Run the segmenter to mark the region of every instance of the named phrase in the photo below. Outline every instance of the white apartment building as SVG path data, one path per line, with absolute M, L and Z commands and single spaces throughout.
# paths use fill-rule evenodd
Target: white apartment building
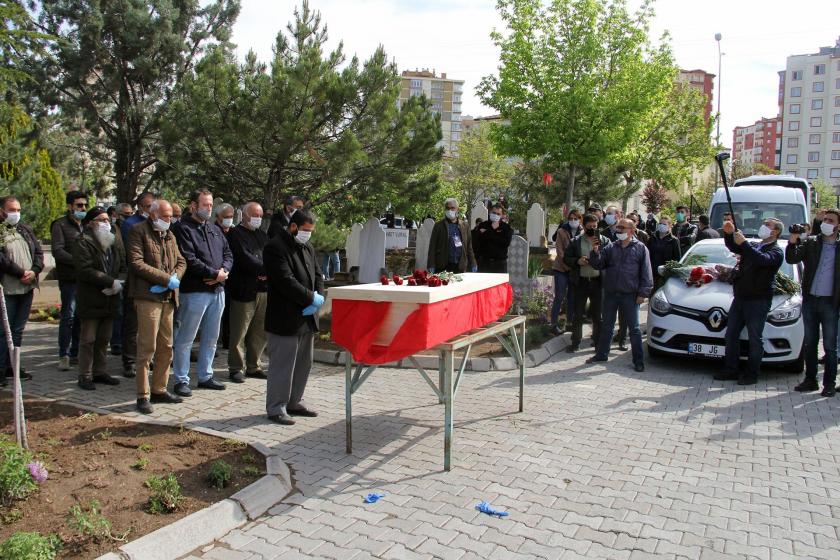
M 780 168 L 782 173 L 806 178 L 812 180 L 819 178 L 832 185 L 840 186 L 840 38 L 834 47 L 824 47 L 816 54 L 788 56 L 785 72 L 779 72 L 780 78 L 779 94 L 783 120 L 782 144 Z
M 461 103 L 463 92 L 464 80 L 448 79 L 446 73 L 442 73 L 439 78 L 433 70 L 424 69 L 412 71 L 403 71 L 399 103 L 405 102 L 411 97 L 423 94 L 431 101 L 433 111 L 440 115 L 443 139 L 439 144 L 445 148 L 445 156 L 449 157 L 458 156 L 458 144 L 461 138 Z

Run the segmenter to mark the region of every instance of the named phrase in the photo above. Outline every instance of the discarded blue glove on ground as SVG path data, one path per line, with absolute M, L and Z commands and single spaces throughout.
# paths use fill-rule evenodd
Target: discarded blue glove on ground
M 313 304 L 310 305 L 303 309 L 302 315 L 305 316 L 310 316 L 314 314 L 317 310 L 318 308 Z
M 154 285 L 155 286 L 151 286 L 149 290 L 151 293 L 158 294 L 164 293 L 168 289 L 166 286 Z
M 367 503 L 373 503 L 377 502 L 380 498 L 384 497 L 387 495 L 384 493 L 370 493 L 364 498 L 364 502 Z
M 509 515 L 509 513 L 505 511 L 496 510 L 486 502 L 482 501 L 474 508 L 481 512 L 492 516 L 505 517 Z

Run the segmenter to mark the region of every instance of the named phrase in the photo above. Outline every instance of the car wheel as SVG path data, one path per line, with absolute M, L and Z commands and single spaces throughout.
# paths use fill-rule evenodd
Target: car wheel
M 653 347 L 649 344 L 647 344 L 648 353 L 651 358 L 658 357 L 664 357 L 668 355 L 667 353 Z
M 782 370 L 786 372 L 800 374 L 804 369 L 805 362 L 804 355 L 804 348 L 800 353 L 799 357 L 794 361 L 785 363 L 782 367 Z

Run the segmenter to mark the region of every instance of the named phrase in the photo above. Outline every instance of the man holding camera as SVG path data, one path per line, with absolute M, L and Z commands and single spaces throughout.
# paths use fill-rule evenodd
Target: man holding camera
M 723 224 L 724 238 L 727 249 L 740 257 L 734 272 L 733 291 L 734 297 L 728 313 L 724 370 L 713 378 L 717 380 L 737 380 L 739 385 L 752 385 L 757 383 L 763 352 L 763 329 L 771 306 L 775 276 L 782 264 L 784 255 L 777 242 L 783 230 L 782 221 L 769 217 L 757 231 L 761 242 L 755 246 L 747 240 L 741 231 L 735 229 L 733 222 L 728 221 Z M 747 372 L 738 374 L 740 356 L 740 334 L 745 325 L 748 333 L 749 349 Z
M 803 300 L 805 379 L 794 388 L 797 392 L 818 391 L 817 372 L 817 357 L 820 329 L 823 335 L 823 343 L 827 357 L 824 367 L 822 396 L 832 397 L 836 394 L 838 305 L 840 305 L 840 263 L 838 236 L 838 226 L 840 222 L 840 210 L 830 209 L 824 212 L 819 228 L 819 235 L 799 238 L 805 231 L 801 225 L 791 225 L 789 243 L 785 252 L 785 260 L 791 264 L 804 263 L 802 290 Z

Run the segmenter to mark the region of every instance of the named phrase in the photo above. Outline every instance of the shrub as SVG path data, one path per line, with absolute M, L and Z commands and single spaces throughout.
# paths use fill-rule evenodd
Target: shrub
M 226 462 L 222 460 L 217 460 L 212 464 L 207 477 L 210 484 L 217 489 L 221 489 L 227 486 L 230 482 L 232 470 L 231 466 Z
M 150 462 L 148 458 L 143 457 L 137 459 L 131 466 L 132 469 L 139 470 L 146 470 Z
M 31 453 L 4 438 L 0 438 L 0 502 L 7 505 L 16 500 L 23 499 L 33 490 L 37 487 L 36 481 L 29 469 L 29 465 L 33 462 Z
M 39 533 L 35 532 L 17 532 L 7 540 L 0 544 L 0 559 L 5 560 L 53 560 L 56 556 L 61 544 L 60 538 L 56 535 L 43 536 Z
M 162 478 L 155 476 L 150 477 L 146 482 L 146 486 L 151 490 L 152 494 L 149 499 L 148 506 L 149 513 L 156 514 L 168 513 L 176 510 L 183 498 L 180 486 L 175 475 L 171 473 Z
M 69 511 L 67 523 L 70 529 L 85 537 L 93 539 L 97 541 L 103 538 L 110 538 L 111 534 L 111 526 L 110 522 L 101 512 L 99 501 L 93 500 L 88 505 L 87 510 L 80 504 L 73 505 Z

